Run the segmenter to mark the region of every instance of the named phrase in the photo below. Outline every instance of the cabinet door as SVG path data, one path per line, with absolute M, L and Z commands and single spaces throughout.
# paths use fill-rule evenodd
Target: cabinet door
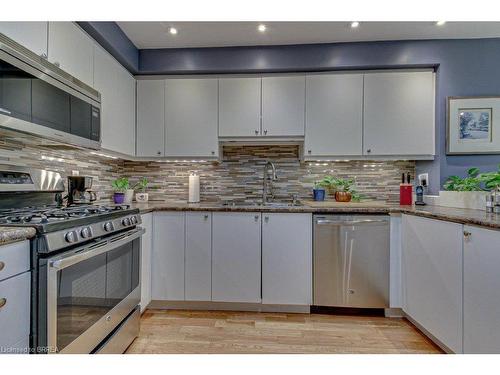
M 403 215 L 402 222 L 402 237 L 403 249 L 402 258 L 403 280 L 403 310 L 426 330 L 455 353 L 462 353 L 462 225 L 454 223 L 407 215 Z
M 4 304 L 0 309 L 0 327 L 2 327 L 2 333 L 0 336 L 0 348 L 9 348 L 21 340 L 26 342 L 30 332 L 30 286 L 31 272 L 26 272 L 16 276 L 0 282 L 0 299 L 4 299 Z
M 0 32 L 40 56 L 47 56 L 47 44 L 48 22 L 0 22 Z
M 244 137 L 257 136 L 261 134 L 261 77 L 257 78 L 219 78 L 219 136 L 224 137 Z
M 165 147 L 165 119 L 164 115 L 165 107 L 165 84 L 164 80 L 137 80 L 137 156 L 151 157 L 154 156 L 163 156 Z
M 261 302 L 261 213 L 232 213 L 216 212 L 213 214 L 212 263 L 212 301 L 225 302 L 248 302 L 257 303 Z
M 217 118 L 217 79 L 167 79 L 165 89 L 165 155 L 173 157 L 213 157 L 218 155 Z
M 305 156 L 339 156 L 362 155 L 363 101 L 363 74 L 322 74 L 306 76 L 306 109 L 305 148 Z
M 211 233 L 212 229 L 211 218 L 211 213 L 207 212 L 186 212 L 186 238 L 185 261 L 185 299 L 193 301 L 211 301 L 211 274 L 212 254 Z
M 152 212 L 141 216 L 142 223 L 141 225 L 146 231 L 141 239 L 141 312 L 143 312 L 151 301 L 151 276 L 152 258 L 151 260 L 152 252 L 152 235 L 153 227 Z
M 266 77 L 262 78 L 262 135 L 273 136 L 304 136 L 305 96 L 305 76 L 285 76 L 281 77 Z
M 262 302 L 268 304 L 312 305 L 312 219 L 311 214 L 303 213 L 264 213 L 262 228 Z
M 366 73 L 364 80 L 364 155 L 435 155 L 434 137 L 435 135 L 434 126 L 435 117 L 434 112 L 434 74 L 430 72 L 387 72 L 383 73 Z
M 108 53 L 103 49 L 96 45 L 94 54 L 95 68 L 95 89 L 101 93 L 101 130 L 102 148 L 130 155 L 135 155 L 135 79 Z
M 93 76 L 93 71 L 94 67 L 93 63 L 94 43 L 90 37 L 73 22 L 49 22 L 48 43 L 48 60 L 55 64 L 59 64 L 60 68 L 88 85 L 92 87 L 94 83 Z
M 471 233 L 464 241 L 464 353 L 500 353 L 500 275 L 499 271 L 500 259 L 500 232 L 498 231 L 466 226 L 463 231 Z
M 184 300 L 184 260 L 185 238 L 185 214 L 181 212 L 161 212 L 155 214 L 153 220 L 153 240 L 152 263 L 152 300 L 173 300 L 175 301 Z

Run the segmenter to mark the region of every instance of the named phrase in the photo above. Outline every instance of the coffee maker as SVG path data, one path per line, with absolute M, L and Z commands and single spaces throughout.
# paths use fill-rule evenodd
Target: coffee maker
M 97 199 L 96 193 L 91 190 L 92 186 L 92 177 L 86 176 L 68 176 L 68 205 L 83 204 L 90 204 Z

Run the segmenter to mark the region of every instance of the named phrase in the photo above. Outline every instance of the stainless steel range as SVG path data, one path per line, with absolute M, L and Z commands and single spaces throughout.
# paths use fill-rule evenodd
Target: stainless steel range
M 82 205 L 66 207 L 62 205 L 63 181 L 58 173 L 12 166 L 0 165 L 0 226 L 28 226 L 36 228 L 37 236 L 31 240 L 32 260 L 32 309 L 31 346 L 33 352 L 86 353 L 122 353 L 138 335 L 139 325 L 140 279 L 140 238 L 144 232 L 138 210 L 125 205 Z

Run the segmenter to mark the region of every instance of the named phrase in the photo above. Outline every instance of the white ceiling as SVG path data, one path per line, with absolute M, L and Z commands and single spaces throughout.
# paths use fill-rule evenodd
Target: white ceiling
M 358 28 L 354 29 L 350 27 L 350 22 L 263 22 L 267 27 L 266 32 L 262 33 L 257 31 L 258 22 L 118 22 L 118 24 L 138 49 L 157 48 L 214 47 L 231 46 L 274 45 L 366 41 L 421 39 L 448 39 L 500 37 L 500 22 L 449 22 L 439 27 L 433 22 L 361 22 Z M 172 26 L 178 30 L 178 35 L 172 35 L 167 31 Z

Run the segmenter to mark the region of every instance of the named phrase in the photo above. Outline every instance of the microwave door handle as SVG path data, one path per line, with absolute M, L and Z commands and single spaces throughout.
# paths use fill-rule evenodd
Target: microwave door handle
M 119 247 L 143 235 L 145 232 L 145 228 L 138 227 L 133 231 L 125 234 L 120 234 L 95 245 L 89 246 L 74 254 L 53 260 L 48 263 L 50 267 L 59 270 L 61 270 L 77 263 L 110 251 Z

